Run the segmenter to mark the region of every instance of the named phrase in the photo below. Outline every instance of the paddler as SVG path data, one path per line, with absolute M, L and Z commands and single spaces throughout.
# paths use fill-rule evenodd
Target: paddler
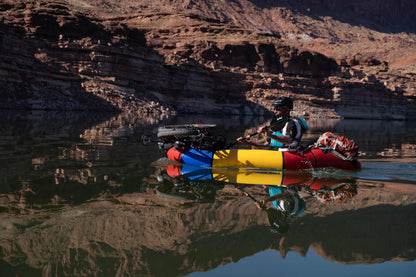
M 274 100 L 272 105 L 274 116 L 269 126 L 258 129 L 257 133 L 263 135 L 263 137 L 257 140 L 247 139 L 247 137 L 241 137 L 237 139 L 238 142 L 262 148 L 276 148 L 281 151 L 294 150 L 298 150 L 302 148 L 300 142 L 303 134 L 308 128 L 305 121 L 301 118 L 295 117 L 291 117 L 290 113 L 293 109 L 293 102 L 291 98 L 287 97 L 279 97 Z

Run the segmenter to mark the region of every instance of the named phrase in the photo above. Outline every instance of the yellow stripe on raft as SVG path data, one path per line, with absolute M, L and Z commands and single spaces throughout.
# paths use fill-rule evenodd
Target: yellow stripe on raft
M 244 184 L 263 185 L 274 185 L 278 186 L 282 185 L 283 179 L 283 172 L 279 172 L 267 173 L 257 172 L 246 170 L 239 170 L 235 171 L 222 169 L 218 168 L 212 168 L 212 178 L 217 181 L 220 181 L 230 183 Z
M 283 169 L 283 154 L 281 151 L 254 149 L 233 149 L 227 150 L 215 151 L 213 155 L 212 162 L 212 167 L 243 167 L 264 168 L 268 168 Z

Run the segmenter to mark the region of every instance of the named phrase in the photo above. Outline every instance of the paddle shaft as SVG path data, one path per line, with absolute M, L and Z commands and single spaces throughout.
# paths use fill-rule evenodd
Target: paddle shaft
M 260 133 L 257 131 L 255 132 L 250 134 L 244 137 L 245 140 L 249 139 L 254 136 Z M 277 125 L 279 123 L 274 123 L 276 124 L 272 124 L 264 128 L 266 130 L 267 130 Z M 233 146 L 237 143 L 238 143 L 238 140 L 233 141 L 235 142 L 230 143 L 227 147 L 228 148 L 232 147 Z
M 242 189 L 243 188 L 237 187 L 239 190 L 243 192 L 243 194 L 247 196 L 256 203 L 259 204 L 259 205 L 262 209 L 267 211 L 263 205 L 257 200 L 247 192 Z
M 272 227 L 277 229 L 279 232 L 283 233 L 287 232 L 288 226 L 286 222 L 277 216 L 278 215 L 273 214 L 272 210 L 268 209 L 248 193 L 241 188 L 240 187 L 236 187 L 243 192 L 243 194 L 247 196 L 256 203 L 260 206 L 260 208 L 268 214 L 269 221 Z
M 142 139 L 142 144 L 145 145 L 149 144 L 150 143 L 156 143 L 165 142 L 162 140 L 155 140 L 148 137 L 144 135 L 140 138 Z
M 257 203 L 259 203 L 257 200 L 248 193 L 244 191 L 243 190 L 244 195 L 248 196 L 248 197 Z

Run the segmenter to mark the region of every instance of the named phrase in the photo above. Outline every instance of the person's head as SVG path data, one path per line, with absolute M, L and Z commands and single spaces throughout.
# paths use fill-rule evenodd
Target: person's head
M 288 97 L 279 97 L 275 99 L 272 105 L 273 110 L 276 116 L 285 115 L 289 116 L 290 114 L 290 112 L 293 108 L 293 101 Z

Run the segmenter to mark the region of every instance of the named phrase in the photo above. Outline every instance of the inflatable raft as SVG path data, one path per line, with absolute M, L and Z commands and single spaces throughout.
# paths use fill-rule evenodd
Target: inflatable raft
M 233 167 L 265 168 L 287 170 L 296 170 L 316 168 L 323 168 L 330 167 L 347 170 L 358 170 L 362 167 L 360 163 L 357 159 L 350 160 L 341 158 L 332 151 L 317 148 L 313 148 L 302 151 L 283 151 L 255 149 L 233 149 L 212 151 L 204 150 L 199 150 L 192 148 L 181 148 L 173 147 L 168 150 L 167 155 L 170 160 L 184 164 L 202 167 L 211 167 L 216 168 Z

